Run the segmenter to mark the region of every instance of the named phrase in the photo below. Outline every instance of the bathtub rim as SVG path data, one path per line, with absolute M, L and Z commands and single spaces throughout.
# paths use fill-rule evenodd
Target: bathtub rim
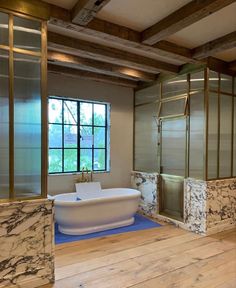
M 99 198 L 84 199 L 77 201 L 69 201 L 57 200 L 56 197 L 58 195 L 73 195 L 71 194 L 76 195 L 76 192 L 58 194 L 54 196 L 52 196 L 54 200 L 54 205 L 58 207 L 67 206 L 82 206 L 90 204 L 103 203 L 107 203 L 117 201 L 130 199 L 139 198 L 141 197 L 141 192 L 135 189 L 129 188 L 111 188 L 107 189 L 102 189 L 102 191 L 104 190 L 108 190 L 117 189 L 115 190 L 124 189 L 131 190 L 136 192 L 136 193 L 131 195 L 127 194 L 116 196 L 105 197 Z

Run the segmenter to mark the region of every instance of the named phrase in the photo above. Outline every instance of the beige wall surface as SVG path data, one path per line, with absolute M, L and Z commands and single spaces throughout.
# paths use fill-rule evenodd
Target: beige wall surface
M 103 101 L 111 104 L 110 125 L 111 123 L 110 134 L 110 172 L 106 173 L 100 173 L 94 174 L 93 181 L 101 181 L 102 188 L 125 187 L 130 187 L 130 174 L 132 169 L 133 149 L 133 89 L 92 81 L 80 79 L 59 75 L 49 73 L 48 80 L 48 92 L 49 96 L 58 96 L 88 100 Z M 67 192 L 75 192 L 74 184 L 79 175 L 64 175 L 48 175 L 48 193 L 51 195 Z

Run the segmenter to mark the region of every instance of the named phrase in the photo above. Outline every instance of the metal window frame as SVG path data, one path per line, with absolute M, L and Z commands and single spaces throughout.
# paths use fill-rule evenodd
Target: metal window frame
M 96 101 L 89 101 L 78 99 L 64 97 L 58 96 L 49 96 L 47 100 L 54 99 L 62 101 L 62 123 L 55 123 L 48 121 L 48 125 L 58 125 L 62 126 L 62 147 L 48 147 L 48 151 L 51 150 L 62 150 L 62 171 L 52 172 L 47 171 L 49 175 L 64 174 L 72 174 L 81 173 L 82 171 L 80 163 L 81 150 L 91 150 L 92 154 L 92 171 L 96 173 L 97 172 L 108 172 L 108 142 L 109 125 L 108 124 L 108 115 L 109 103 L 102 102 Z M 94 137 L 94 128 L 105 128 L 105 144 L 104 148 L 94 147 L 94 140 L 91 147 L 81 147 L 80 140 L 80 127 L 87 127 L 92 128 L 92 134 Z M 77 124 L 64 124 L 64 101 L 71 101 L 76 102 L 77 106 Z M 77 128 L 77 147 L 73 148 L 68 148 L 64 147 L 64 125 L 74 126 L 78 127 Z M 77 150 L 77 169 L 73 171 L 64 171 L 64 151 L 68 149 L 72 149 Z M 80 119 L 80 103 L 85 103 L 92 104 L 92 124 L 81 124 Z M 105 125 L 96 125 L 94 122 L 94 104 L 105 105 Z M 104 169 L 94 169 L 94 154 L 95 150 L 101 150 L 105 151 L 105 165 Z

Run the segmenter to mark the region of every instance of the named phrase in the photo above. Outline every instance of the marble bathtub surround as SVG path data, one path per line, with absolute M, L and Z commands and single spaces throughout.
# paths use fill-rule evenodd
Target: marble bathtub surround
M 25 201 L 6 203 L 0 204 L 0 287 L 18 287 L 31 288 L 50 283 L 54 281 L 54 233 L 53 210 L 53 202 L 46 199 L 40 199 L 38 200 Z

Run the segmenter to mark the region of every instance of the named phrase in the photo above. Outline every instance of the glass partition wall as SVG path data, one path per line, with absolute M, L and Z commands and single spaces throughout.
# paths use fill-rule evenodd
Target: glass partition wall
M 46 70 L 47 57 L 46 52 L 46 22 L 26 16 L 2 10 L 0 12 L 0 197 L 1 201 L 7 201 L 17 199 L 28 199 L 38 197 L 45 197 L 47 193 L 47 157 L 46 153 L 47 139 L 46 135 L 47 127 L 47 116 L 46 83 L 47 79 Z
M 160 173 L 160 203 L 161 211 L 178 219 L 182 218 L 183 200 L 183 180 L 188 177 L 205 180 L 218 179 L 236 177 L 236 91 L 232 76 L 217 73 L 207 68 L 165 80 L 150 87 L 137 91 L 135 95 L 135 116 L 134 167 L 137 171 Z

